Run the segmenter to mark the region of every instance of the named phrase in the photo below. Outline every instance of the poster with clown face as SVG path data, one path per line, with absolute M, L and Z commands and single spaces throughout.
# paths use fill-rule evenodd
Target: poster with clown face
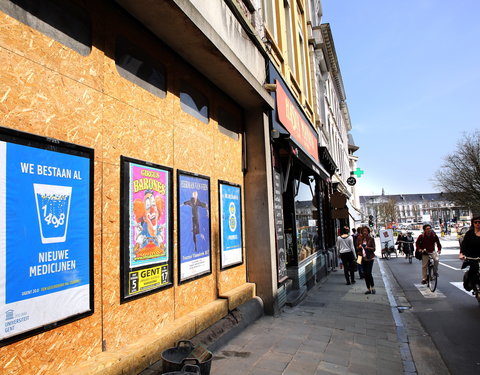
M 130 166 L 130 194 L 131 198 L 130 203 L 131 234 L 130 241 L 130 267 L 137 267 L 149 264 L 168 261 L 167 245 L 169 240 L 168 235 L 168 227 L 167 216 L 169 202 L 167 200 L 167 192 L 169 188 L 168 171 L 143 166 L 131 163 Z
M 123 230 L 124 234 L 122 248 L 123 254 L 121 267 L 123 287 L 123 299 L 153 291 L 171 283 L 171 225 L 170 220 L 171 198 L 171 169 L 127 158 L 123 158 L 122 202 L 128 202 L 128 210 L 124 205 L 122 213 Z

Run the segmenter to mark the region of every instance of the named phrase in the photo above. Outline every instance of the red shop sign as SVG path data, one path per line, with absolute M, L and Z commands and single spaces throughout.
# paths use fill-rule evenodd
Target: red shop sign
M 300 145 L 309 153 L 311 157 L 317 161 L 319 161 L 317 135 L 302 118 L 296 106 L 287 96 L 283 88 L 278 80 L 276 80 L 276 87 L 277 85 L 276 95 L 277 107 L 279 120 L 282 124 L 289 132 L 291 136 L 295 139 L 296 143 Z

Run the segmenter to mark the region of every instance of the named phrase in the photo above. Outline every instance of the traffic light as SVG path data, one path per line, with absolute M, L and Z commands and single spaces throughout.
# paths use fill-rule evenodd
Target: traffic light
M 372 227 L 373 227 L 374 223 L 373 224 L 373 220 L 370 219 L 369 222 L 369 226 Z

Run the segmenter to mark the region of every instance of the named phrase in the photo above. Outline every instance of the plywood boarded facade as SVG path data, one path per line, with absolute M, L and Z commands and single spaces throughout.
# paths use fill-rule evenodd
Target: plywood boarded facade
M 224 109 L 242 124 L 242 109 L 134 20 L 110 3 L 86 0 L 79 2 L 89 16 L 92 34 L 92 51 L 85 56 L 0 11 L 0 126 L 56 139 L 92 148 L 95 152 L 94 183 L 94 315 L 0 348 L 0 372 L 11 374 L 53 374 L 87 361 L 102 351 L 102 342 L 107 351 L 114 351 L 168 327 L 191 312 L 217 300 L 219 296 L 246 283 L 246 263 L 220 272 L 219 245 L 218 180 L 225 180 L 243 186 L 242 157 L 242 133 L 239 129 L 233 136 L 218 126 L 218 112 Z M 210 177 L 212 264 L 212 274 L 179 285 L 177 267 L 177 228 L 176 185 L 173 191 L 174 286 L 120 305 L 120 155 L 162 165 L 174 169 L 173 183 L 176 184 L 176 170 L 189 171 Z M 167 95 L 162 99 L 119 75 L 114 59 L 116 42 L 119 37 L 126 38 L 165 68 Z M 182 111 L 180 103 L 181 82 L 186 82 L 208 98 L 209 120 L 205 123 Z

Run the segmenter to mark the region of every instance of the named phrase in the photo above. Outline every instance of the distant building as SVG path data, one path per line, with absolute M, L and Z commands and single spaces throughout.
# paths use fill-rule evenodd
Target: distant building
M 428 223 L 435 225 L 440 225 L 446 222 L 451 223 L 455 222 L 461 224 L 466 224 L 471 218 L 471 213 L 467 208 L 459 206 L 447 199 L 446 195 L 442 193 L 430 193 L 426 194 L 411 194 L 360 196 L 360 204 L 364 223 L 368 223 L 370 217 L 375 225 L 382 225 L 387 221 L 393 221 L 399 224 Z M 389 202 L 394 203 L 394 212 L 393 217 L 386 217 L 382 208 Z

